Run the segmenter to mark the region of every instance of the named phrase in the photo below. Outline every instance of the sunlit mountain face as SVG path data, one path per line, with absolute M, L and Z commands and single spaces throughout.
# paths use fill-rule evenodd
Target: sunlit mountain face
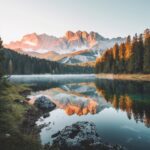
M 5 44 L 5 47 L 8 48 L 12 49 L 21 53 L 23 53 L 40 58 L 42 58 L 52 60 L 59 61 L 63 63 L 71 63 L 69 64 L 75 63 L 79 63 L 91 61 L 94 61 L 97 55 L 100 55 L 103 51 L 104 50 L 113 46 L 116 42 L 119 43 L 123 42 L 126 39 L 119 37 L 110 39 L 106 38 L 105 38 L 98 33 L 96 32 L 92 32 L 88 33 L 85 31 L 76 31 L 78 32 L 67 31 L 65 35 L 65 36 L 59 38 L 54 36 L 50 36 L 46 34 L 38 34 L 34 33 L 28 34 L 23 36 L 21 40 L 15 41 L 10 42 L 9 44 Z

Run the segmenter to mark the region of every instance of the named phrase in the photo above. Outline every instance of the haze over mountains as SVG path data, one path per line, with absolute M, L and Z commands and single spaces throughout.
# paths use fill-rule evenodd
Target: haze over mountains
M 103 50 L 104 50 L 113 46 L 116 42 L 119 43 L 123 42 L 126 39 L 120 37 L 109 39 L 110 38 L 105 38 L 98 33 L 96 32 L 92 32 L 88 33 L 85 31 L 76 31 L 78 32 L 67 31 L 65 35 L 65 36 L 58 38 L 54 36 L 50 36 L 46 34 L 37 34 L 35 33 L 24 35 L 21 40 L 13 42 L 9 42 L 11 43 L 5 45 L 6 48 L 8 48 L 12 49 L 21 53 L 23 53 L 40 58 L 42 58 L 57 61 L 64 63 L 71 63 L 69 64 L 75 63 L 79 63 L 91 61 L 94 61 L 97 55 L 101 54 Z

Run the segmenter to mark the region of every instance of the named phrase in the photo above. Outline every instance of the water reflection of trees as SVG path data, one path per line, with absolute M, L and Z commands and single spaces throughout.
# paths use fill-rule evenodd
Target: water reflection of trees
M 128 118 L 130 119 L 133 117 L 137 123 L 139 121 L 144 123 L 147 127 L 150 127 L 150 82 L 139 82 L 131 81 L 107 80 L 97 80 L 96 83 L 97 90 L 106 100 L 107 101 L 111 103 L 112 105 L 116 110 L 121 109 L 122 111 L 126 111 Z

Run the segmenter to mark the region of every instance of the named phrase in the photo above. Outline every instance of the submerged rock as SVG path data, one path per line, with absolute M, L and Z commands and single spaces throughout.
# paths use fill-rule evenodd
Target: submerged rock
M 124 149 L 120 146 L 118 145 L 113 146 L 110 144 L 105 144 L 97 133 L 96 130 L 96 126 L 91 122 L 78 122 L 70 126 L 67 126 L 57 134 L 54 136 L 55 138 L 51 147 L 49 148 L 60 150 L 77 150 L 75 149 L 82 150 L 120 150 Z
M 44 113 L 43 116 L 43 118 L 46 118 L 50 116 L 50 114 L 48 113 Z
M 45 110 L 50 110 L 50 111 L 54 109 L 56 106 L 53 102 L 49 101 L 51 100 L 45 96 L 40 96 L 42 97 L 39 97 L 36 99 L 34 104 L 40 109 Z

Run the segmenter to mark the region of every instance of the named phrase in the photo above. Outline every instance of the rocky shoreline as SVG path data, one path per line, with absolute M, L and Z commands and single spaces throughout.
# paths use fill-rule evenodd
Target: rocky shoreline
M 36 122 L 41 116 L 44 118 L 49 117 L 49 112 L 53 110 L 54 108 L 55 110 L 56 105 L 50 101 L 47 97 L 43 96 L 40 97 L 35 100 L 34 106 L 33 104 L 31 107 L 32 108 L 29 108 L 26 112 L 24 116 L 24 118 L 21 125 L 22 130 L 27 133 L 31 133 L 31 131 L 34 131 L 35 133 L 39 133 L 42 128 L 45 127 L 45 124 L 41 125 L 42 126 L 38 126 L 37 127 Z M 27 94 L 26 96 L 28 96 Z M 27 101 L 26 102 L 27 104 Z

